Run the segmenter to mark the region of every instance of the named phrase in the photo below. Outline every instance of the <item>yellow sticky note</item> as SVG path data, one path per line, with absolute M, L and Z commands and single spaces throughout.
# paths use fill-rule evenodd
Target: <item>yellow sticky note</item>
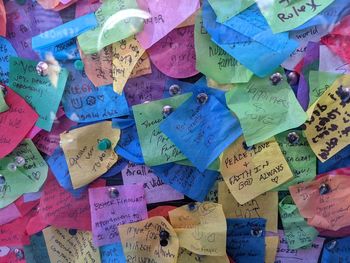
M 173 228 L 164 217 L 157 216 L 149 219 L 134 223 L 122 225 L 118 226 L 119 233 L 125 257 L 127 262 L 142 262 L 165 263 L 175 263 L 177 262 L 179 246 L 179 240 Z M 165 247 L 160 245 L 160 236 L 159 238 L 160 231 L 167 231 L 169 234 L 168 243 Z
M 274 263 L 276 258 L 277 250 L 279 243 L 279 236 L 266 236 L 265 239 L 265 263 Z
M 308 121 L 306 121 L 306 127 L 305 134 L 312 149 L 320 161 L 323 162 L 330 158 L 349 144 L 350 138 L 349 139 L 350 128 L 349 124 L 350 120 L 350 112 L 348 103 L 343 103 L 340 97 L 342 87 L 346 88 L 350 88 L 350 75 L 343 75 L 337 79 L 309 109 L 307 112 L 310 117 Z
M 152 72 L 150 60 L 149 55 L 148 56 L 147 52 L 144 52 L 137 62 L 130 75 L 129 78 L 134 78 L 148 74 L 151 74 Z
M 122 40 L 113 44 L 112 48 L 113 50 L 113 62 L 112 66 L 113 78 L 113 87 L 114 91 L 120 94 L 122 91 L 133 69 L 145 51 L 141 46 L 135 36 Z
M 92 243 L 92 236 L 91 232 L 78 230 L 74 235 L 70 234 L 67 229 L 58 229 L 53 227 L 49 227 L 43 230 L 44 237 L 50 260 L 53 263 L 76 263 L 89 262 L 100 263 L 100 255 L 98 247 L 94 247 Z
M 173 210 L 169 211 L 169 216 L 171 223 L 175 230 L 179 238 L 180 246 L 190 251 L 200 255 L 217 256 L 226 256 L 226 231 L 227 233 L 226 219 L 221 205 L 216 203 L 206 202 L 201 203 L 197 202 L 193 207 L 186 205 Z
M 273 138 L 261 143 L 255 145 L 250 149 L 245 150 L 243 136 L 240 137 L 224 151 L 221 160 L 221 172 L 226 183 L 230 191 L 239 204 L 243 204 L 291 179 L 293 175 L 282 153 L 278 144 Z
M 60 134 L 61 142 L 61 146 L 64 152 L 74 189 L 81 187 L 93 181 L 106 172 L 117 162 L 118 157 L 114 151 L 114 149 L 120 138 L 120 129 L 112 129 L 111 121 L 102 122 L 75 129 L 66 133 Z M 107 139 L 111 144 L 109 148 L 103 151 L 98 149 L 98 145 L 103 139 Z
M 178 256 L 178 259 L 177 263 L 199 263 L 197 262 L 204 263 L 229 263 L 230 261 L 227 255 L 221 256 L 211 256 L 199 255 L 188 250 L 184 248 L 180 248 Z
M 218 187 L 218 203 L 222 205 L 226 218 L 265 218 L 267 221 L 266 227 L 266 231 L 277 232 L 278 226 L 278 192 L 268 192 L 261 195 L 251 200 L 244 204 L 239 204 L 230 192 L 225 182 L 219 182 Z

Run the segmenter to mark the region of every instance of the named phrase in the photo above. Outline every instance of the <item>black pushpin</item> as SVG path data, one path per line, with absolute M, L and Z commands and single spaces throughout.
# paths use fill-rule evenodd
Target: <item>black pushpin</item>
M 255 228 L 251 229 L 251 235 L 255 237 L 259 237 L 262 236 L 263 231 L 259 228 Z
M 337 89 L 336 94 L 339 96 L 343 103 L 345 103 L 349 102 L 350 98 L 350 87 L 343 87 L 342 85 Z
M 205 104 L 208 100 L 208 95 L 205 93 L 200 93 L 197 95 L 197 99 L 198 103 L 203 104 Z
M 115 198 L 119 196 L 119 191 L 115 188 L 113 187 L 109 189 L 109 194 L 111 198 Z
M 194 203 L 190 203 L 188 204 L 188 208 L 190 211 L 194 211 L 196 208 L 196 204 Z
M 297 72 L 292 71 L 288 73 L 287 76 L 287 82 L 292 86 L 296 85 L 297 84 L 299 80 L 299 76 Z
M 69 234 L 73 236 L 77 234 L 77 229 L 70 229 L 68 230 Z
M 163 247 L 167 246 L 168 244 L 168 240 L 166 239 L 161 239 L 160 241 L 160 245 Z
M 177 95 L 181 93 L 181 89 L 179 85 L 175 84 L 174 84 L 170 86 L 169 89 L 169 93 L 172 97 L 173 96 Z
M 283 79 L 283 77 L 281 73 L 277 72 L 277 73 L 272 74 L 269 79 L 270 79 L 270 80 L 273 86 L 274 85 L 278 85 Z
M 167 117 L 173 112 L 173 108 L 171 106 L 167 105 L 165 105 L 162 110 L 163 117 Z
M 159 234 L 160 239 L 169 239 L 170 235 L 168 231 L 164 230 L 161 230 Z
M 299 135 L 295 132 L 290 132 L 289 134 L 288 132 L 287 139 L 290 144 L 294 144 L 293 145 L 298 143 L 299 141 Z
M 320 195 L 324 195 L 330 192 L 331 190 L 328 184 L 322 183 L 319 189 L 319 191 Z

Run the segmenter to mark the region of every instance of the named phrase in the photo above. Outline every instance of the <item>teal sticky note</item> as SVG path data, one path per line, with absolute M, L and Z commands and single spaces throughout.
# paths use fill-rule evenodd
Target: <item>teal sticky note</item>
M 30 60 L 14 57 L 10 57 L 10 87 L 17 93 L 26 100 L 26 102 L 32 106 L 39 116 L 36 126 L 37 126 L 47 131 L 50 131 L 57 112 L 68 76 L 68 71 L 58 65 L 49 65 L 49 74 L 46 76 L 40 76 L 35 69 L 38 62 Z

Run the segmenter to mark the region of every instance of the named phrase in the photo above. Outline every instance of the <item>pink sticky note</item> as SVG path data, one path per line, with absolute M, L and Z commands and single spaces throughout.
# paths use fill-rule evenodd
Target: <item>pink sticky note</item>
M 6 207 L 0 210 L 0 225 L 6 224 L 20 217 L 21 215 L 15 204 L 12 203 Z
M 6 102 L 9 107 L 9 110 L 2 113 L 0 113 L 0 158 L 2 158 L 13 151 L 16 146 L 21 142 L 34 125 L 38 118 L 38 114 L 25 102 L 25 100 L 13 91 L 10 88 L 6 87 L 7 91 L 5 98 Z
M 90 202 L 92 223 L 93 243 L 96 246 L 101 246 L 111 244 L 120 241 L 118 230 L 118 225 L 141 221 L 148 218 L 145 195 L 144 190 L 142 185 L 125 185 L 121 186 L 105 187 L 89 189 L 89 196 Z
M 127 163 L 129 164 L 122 170 L 122 174 L 124 185 L 137 184 L 143 184 L 143 186 L 145 191 L 146 201 L 148 204 L 168 201 L 175 200 L 179 200 L 184 198 L 183 194 L 180 193 L 174 189 L 170 186 L 164 183 L 160 178 L 153 174 L 152 170 L 148 167 L 144 165 L 136 165 L 131 163 Z
M 190 16 L 200 7 L 199 0 L 191 0 L 193 1 L 183 0 L 172 1 L 166 0 L 137 0 L 140 8 L 150 13 L 152 17 L 146 20 L 145 21 L 143 30 L 137 34 L 137 38 L 140 42 L 143 48 L 147 49 L 157 42 L 165 36 L 171 31 L 184 21 Z
M 151 60 L 158 69 L 163 73 L 168 76 L 175 78 L 185 78 L 193 76 L 199 73 L 196 69 L 196 57 L 194 45 L 194 26 L 189 26 L 187 27 L 177 28 L 172 31 L 167 35 L 147 50 Z
M 63 116 L 54 122 L 54 123 L 51 131 L 49 132 L 43 130 L 36 135 L 33 140 L 34 143 L 39 150 L 47 154 L 48 155 L 52 155 L 52 154 L 59 144 L 60 140 L 60 134 L 67 130 L 68 130 L 74 125 L 76 125 L 76 123 L 72 121 L 65 116 Z

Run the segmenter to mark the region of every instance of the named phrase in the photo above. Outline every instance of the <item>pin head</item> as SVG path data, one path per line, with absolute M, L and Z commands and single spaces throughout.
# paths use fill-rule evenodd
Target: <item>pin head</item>
M 77 229 L 70 229 L 68 230 L 69 234 L 73 236 L 77 234 Z
M 299 76 L 297 72 L 292 71 L 288 73 L 287 76 L 287 82 L 292 86 L 297 84 L 299 80 Z
M 111 198 L 117 198 L 119 196 L 119 192 L 115 187 L 111 187 L 109 190 L 109 194 Z
M 17 167 L 21 167 L 25 165 L 26 162 L 24 157 L 20 156 L 16 156 L 15 159 L 15 163 Z
M 165 230 L 161 230 L 159 234 L 160 239 L 169 239 L 170 234 L 169 233 L 169 232 Z
M 287 139 L 290 144 L 297 144 L 299 141 L 299 135 L 295 132 L 291 132 L 287 135 Z
M 20 260 L 24 258 L 24 252 L 20 249 L 16 248 L 15 250 L 14 248 L 14 252 L 16 256 L 16 258 Z
M 199 104 L 205 104 L 208 100 L 208 95 L 205 93 L 199 93 L 197 96 L 197 100 Z
M 160 241 L 160 245 L 163 247 L 167 246 L 168 244 L 168 240 L 166 239 L 161 239 Z
M 336 247 L 337 243 L 337 241 L 335 240 L 333 240 L 331 241 L 326 244 L 327 249 L 330 250 L 334 249 Z
M 257 237 L 263 236 L 262 235 L 263 231 L 259 228 L 255 228 L 251 229 L 251 235 Z
M 349 102 L 350 98 L 350 87 L 346 87 L 340 86 L 336 92 L 336 93 L 340 98 L 342 101 L 342 102 L 346 103 Z
M 106 138 L 102 139 L 101 142 L 100 140 L 98 144 L 98 148 L 100 151 L 104 151 L 111 148 L 112 144 L 110 140 Z
M 42 76 L 46 76 L 48 75 L 48 71 L 49 67 L 47 63 L 42 61 L 41 61 L 37 64 L 36 68 L 36 72 L 37 70 L 38 75 Z
M 324 183 L 320 185 L 319 191 L 320 195 L 324 195 L 330 192 L 331 190 L 328 184 L 327 184 Z
M 84 69 L 84 65 L 82 61 L 78 59 L 78 61 L 77 59 L 74 63 L 75 70 L 76 69 L 80 71 L 82 71 Z
M 17 167 L 15 163 L 10 163 L 7 165 L 7 169 L 12 172 L 15 172 L 17 169 Z
M 188 204 L 188 208 L 190 211 L 194 211 L 196 208 L 196 204 L 194 203 L 190 203 Z
M 163 117 L 167 117 L 173 112 L 173 108 L 171 106 L 167 105 L 165 105 L 162 110 Z
M 273 86 L 274 85 L 278 85 L 283 79 L 283 77 L 281 73 L 277 72 L 277 73 L 272 74 L 269 79 L 270 79 L 270 80 Z
M 177 95 L 181 93 L 181 89 L 179 85 L 175 84 L 174 84 L 170 86 L 169 89 L 169 93 L 172 97 L 173 96 Z

